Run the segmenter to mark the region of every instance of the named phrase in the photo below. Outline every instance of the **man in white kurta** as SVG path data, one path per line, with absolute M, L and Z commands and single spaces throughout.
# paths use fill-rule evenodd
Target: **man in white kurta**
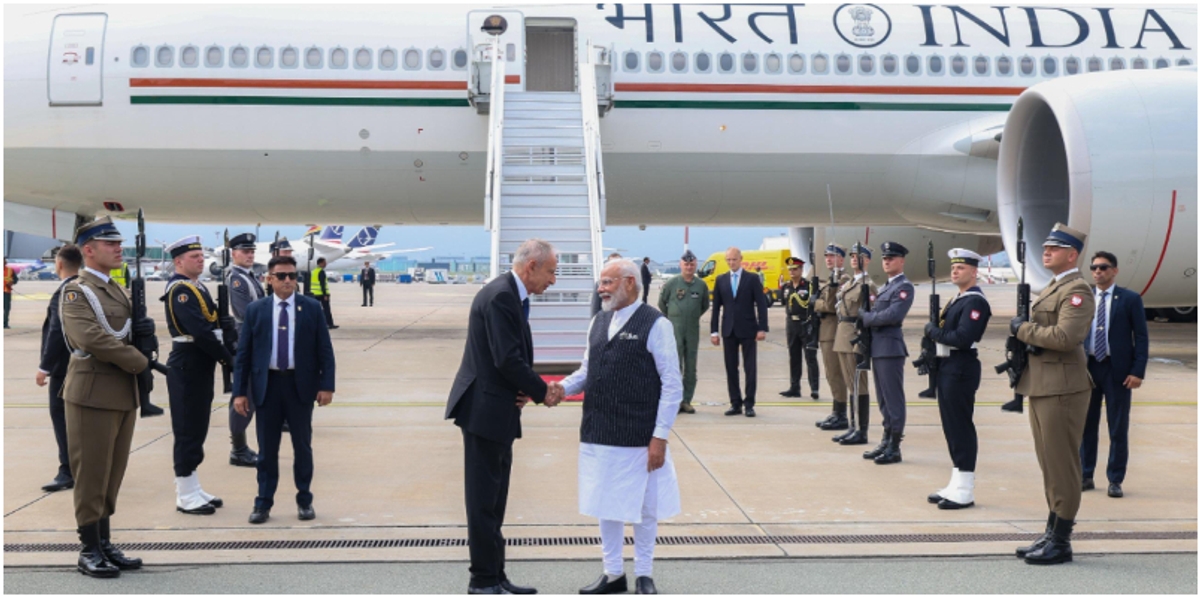
M 677 479 L 667 442 L 682 399 L 682 383 L 672 324 L 661 313 L 637 300 L 642 291 L 637 266 L 625 259 L 606 265 L 599 286 L 603 310 L 593 318 L 589 333 L 589 345 L 579 370 L 561 382 L 567 395 L 585 392 L 579 463 L 579 512 L 600 519 L 605 575 L 580 592 L 591 594 L 624 592 L 628 589 L 623 570 L 622 550 L 625 523 L 634 525 L 636 586 L 638 593 L 655 593 L 651 567 L 659 520 L 677 515 L 681 509 Z

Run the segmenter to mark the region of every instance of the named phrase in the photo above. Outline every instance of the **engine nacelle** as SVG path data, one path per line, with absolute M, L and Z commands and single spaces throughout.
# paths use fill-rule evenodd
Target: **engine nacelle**
M 1017 222 L 1023 216 L 1028 282 L 1039 293 L 1053 276 L 1041 263 L 1042 243 L 1056 222 L 1062 222 L 1089 235 L 1078 265 L 1090 283 L 1087 267 L 1094 251 L 1105 250 L 1117 255 L 1120 272 L 1116 283 L 1141 293 L 1147 307 L 1196 305 L 1197 91 L 1196 69 L 1130 70 L 1073 76 L 1038 84 L 1023 92 L 1011 109 L 1002 136 L 997 172 L 997 198 L 1003 242 L 1016 268 Z

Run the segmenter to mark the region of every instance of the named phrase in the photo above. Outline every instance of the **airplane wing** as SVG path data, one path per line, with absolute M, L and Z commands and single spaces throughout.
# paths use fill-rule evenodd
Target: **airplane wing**
M 388 255 L 406 253 L 412 253 L 430 250 L 434 247 L 431 246 L 418 248 L 400 249 L 385 251 L 373 251 L 363 255 L 373 256 Z M 384 247 L 389 245 L 380 245 Z M 388 244 L 394 244 L 393 242 Z

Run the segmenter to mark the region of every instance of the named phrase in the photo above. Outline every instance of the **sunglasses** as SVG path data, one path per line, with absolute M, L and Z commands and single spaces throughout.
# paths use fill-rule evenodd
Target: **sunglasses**
M 298 280 L 298 272 L 279 272 L 271 274 L 275 279 L 283 281 L 286 280 Z
M 1095 264 L 1090 266 L 1091 271 L 1106 271 L 1113 266 L 1106 264 Z

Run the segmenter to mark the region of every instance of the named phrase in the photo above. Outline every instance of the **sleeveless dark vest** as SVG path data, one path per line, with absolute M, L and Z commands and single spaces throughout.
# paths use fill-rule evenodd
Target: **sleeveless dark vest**
M 583 443 L 625 447 L 644 447 L 649 445 L 655 427 L 662 386 L 653 355 L 647 348 L 651 330 L 662 313 L 644 304 L 639 306 L 620 331 L 609 341 L 608 331 L 613 312 L 602 312 L 597 314 L 589 336 L 588 370 L 580 436 Z

